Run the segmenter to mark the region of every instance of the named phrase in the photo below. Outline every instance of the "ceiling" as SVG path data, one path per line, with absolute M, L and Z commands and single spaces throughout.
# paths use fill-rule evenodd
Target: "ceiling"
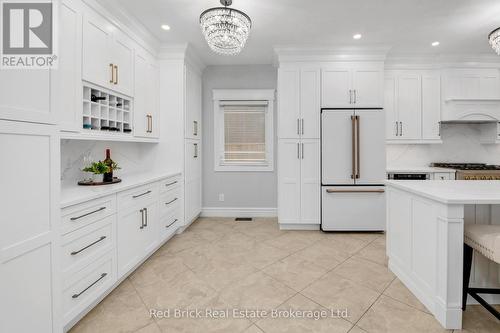
M 221 56 L 213 53 L 207 45 L 201 33 L 198 21 L 200 13 L 205 9 L 219 5 L 218 0 L 119 0 L 125 11 L 132 15 L 163 43 L 189 43 L 207 65 L 253 64 L 271 64 L 273 57 L 273 46 L 279 45 L 310 46 L 335 46 L 350 47 L 391 46 L 390 54 L 461 54 L 482 53 L 493 54 L 493 50 L 488 46 L 487 36 L 489 32 L 500 25 L 500 0 L 494 0 L 284 0 L 233 0 L 233 7 L 242 10 L 251 17 L 253 24 L 252 31 L 246 46 L 242 53 L 236 56 Z M 167 24 L 172 28 L 169 32 L 161 29 L 161 24 Z M 352 38 L 355 33 L 359 33 L 363 36 L 359 41 Z M 441 41 L 437 48 L 431 46 L 432 41 Z

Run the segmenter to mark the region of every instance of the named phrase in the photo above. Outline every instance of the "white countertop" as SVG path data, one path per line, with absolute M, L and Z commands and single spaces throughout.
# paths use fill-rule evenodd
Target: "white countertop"
M 455 173 L 456 170 L 447 168 L 443 168 L 424 166 L 403 166 L 393 167 L 391 166 L 386 168 L 387 173 L 397 173 L 395 172 L 402 173 L 441 173 L 439 172 L 448 173 Z
M 489 180 L 485 181 L 447 180 L 413 180 L 409 181 L 401 180 L 386 180 L 386 186 L 395 188 L 447 204 L 500 204 L 500 181 Z
M 113 185 L 91 186 L 78 186 L 78 185 L 63 187 L 61 189 L 61 201 L 60 206 L 62 208 L 77 204 L 126 190 L 132 188 L 171 177 L 181 175 L 181 172 L 175 172 L 173 173 L 166 173 L 148 174 L 134 175 L 123 177 L 122 182 Z

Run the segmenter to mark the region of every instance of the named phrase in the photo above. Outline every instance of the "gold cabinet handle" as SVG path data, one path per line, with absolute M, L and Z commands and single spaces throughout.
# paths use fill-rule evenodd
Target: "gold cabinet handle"
M 115 80 L 114 64 L 110 63 L 110 66 L 109 64 L 111 71 L 111 78 L 110 83 L 113 84 L 114 84 Z
M 114 65 L 115 74 L 114 83 L 116 86 L 118 83 L 118 65 Z
M 356 147 L 356 136 L 355 132 L 356 130 L 355 117 L 353 114 L 351 117 L 352 143 L 351 141 L 352 147 L 352 170 L 351 179 L 355 179 L 356 173 L 356 156 L 355 158 L 356 151 L 355 153 Z
M 356 179 L 359 179 L 360 177 L 360 116 L 356 115 L 355 117 L 356 127 Z

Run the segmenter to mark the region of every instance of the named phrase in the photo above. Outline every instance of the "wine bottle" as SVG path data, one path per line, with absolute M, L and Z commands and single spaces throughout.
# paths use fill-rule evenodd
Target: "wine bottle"
M 103 182 L 112 182 L 113 180 L 113 166 L 114 162 L 111 158 L 111 153 L 109 148 L 107 148 L 106 151 L 106 157 L 104 161 L 102 162 L 109 168 L 109 172 L 103 174 Z
M 91 97 L 91 101 L 93 102 L 97 102 L 101 100 L 106 100 L 106 97 L 101 96 L 97 96 L 92 94 Z

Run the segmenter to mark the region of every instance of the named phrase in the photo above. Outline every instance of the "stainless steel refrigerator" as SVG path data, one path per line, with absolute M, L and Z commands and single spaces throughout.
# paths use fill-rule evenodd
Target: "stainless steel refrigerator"
M 322 181 L 321 210 L 321 226 L 323 231 L 380 231 L 385 229 L 385 205 L 384 180 L 386 176 L 385 127 L 384 110 L 380 108 L 371 109 L 321 109 L 321 177 Z

